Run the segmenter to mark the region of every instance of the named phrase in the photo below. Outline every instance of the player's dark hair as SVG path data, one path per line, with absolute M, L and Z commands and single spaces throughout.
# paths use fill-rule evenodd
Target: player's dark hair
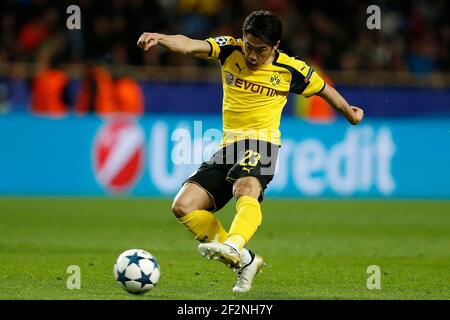
M 243 34 L 250 34 L 262 40 L 270 46 L 274 46 L 281 39 L 282 33 L 282 24 L 279 18 L 273 13 L 269 11 L 263 10 L 257 10 L 248 15 L 245 20 L 243 26 Z

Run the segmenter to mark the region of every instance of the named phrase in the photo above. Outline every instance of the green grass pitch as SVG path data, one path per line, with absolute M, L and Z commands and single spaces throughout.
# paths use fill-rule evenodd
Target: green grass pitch
M 249 247 L 263 256 L 268 264 L 256 278 L 252 292 L 234 295 L 231 291 L 236 275 L 219 262 L 205 260 L 197 253 L 195 240 L 174 217 L 170 211 L 171 199 L 49 198 L 0 198 L 0 299 L 187 299 L 271 299 L 450 299 L 450 201 L 405 201 L 283 200 L 267 198 L 263 205 L 263 224 L 251 242 Z M 142 248 L 154 254 L 161 265 L 161 278 L 155 290 L 140 296 L 128 294 L 115 283 L 112 270 L 116 258 L 123 251 L 131 248 Z M 65 284 L 70 275 L 66 271 L 71 264 L 81 268 L 81 290 L 68 290 Z M 366 285 L 369 275 L 366 269 L 371 265 L 378 265 L 381 270 L 381 289 L 369 290 Z M 217 214 L 227 229 L 234 214 L 234 202 Z

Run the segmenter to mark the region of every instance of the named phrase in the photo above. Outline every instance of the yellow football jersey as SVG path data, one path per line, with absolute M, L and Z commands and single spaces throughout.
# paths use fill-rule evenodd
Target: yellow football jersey
M 211 46 L 209 57 L 220 61 L 223 87 L 223 133 L 222 146 L 244 139 L 259 139 L 280 145 L 281 135 L 279 128 L 282 111 L 287 101 L 288 92 L 300 94 L 306 97 L 314 95 L 322 91 L 325 86 L 324 80 L 310 67 L 304 62 L 279 51 L 276 52 L 276 56 L 273 62 L 262 66 L 255 70 L 248 70 L 243 52 L 243 41 L 229 36 L 214 37 L 206 40 Z

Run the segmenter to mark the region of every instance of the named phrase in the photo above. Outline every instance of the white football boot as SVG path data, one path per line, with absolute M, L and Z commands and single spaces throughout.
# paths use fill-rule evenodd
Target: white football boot
M 217 260 L 222 262 L 229 267 L 237 271 L 241 268 L 241 258 L 239 252 L 235 249 L 228 245 L 220 242 L 213 241 L 213 242 L 199 244 L 198 250 L 201 255 L 207 259 Z
M 237 280 L 236 284 L 233 288 L 232 291 L 236 293 L 246 292 L 250 291 L 252 287 L 252 283 L 256 274 L 260 273 L 262 268 L 265 264 L 262 257 L 253 253 L 253 252 L 249 251 L 253 259 L 246 265 L 241 268 L 237 271 Z

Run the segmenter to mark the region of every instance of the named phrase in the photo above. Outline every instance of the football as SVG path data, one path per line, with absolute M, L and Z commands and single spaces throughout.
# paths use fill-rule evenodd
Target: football
M 142 294 L 153 289 L 158 282 L 160 277 L 160 267 L 155 257 L 150 253 L 141 249 L 129 249 L 120 254 L 114 266 L 114 276 L 118 285 L 128 292 L 134 294 Z

